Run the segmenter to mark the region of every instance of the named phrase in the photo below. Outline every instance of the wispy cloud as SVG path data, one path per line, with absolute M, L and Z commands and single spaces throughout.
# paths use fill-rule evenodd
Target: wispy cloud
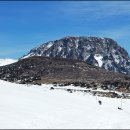
M 65 5 L 61 10 L 68 15 L 68 14 L 71 15 L 82 15 L 82 16 L 86 15 L 90 17 L 100 18 L 112 16 L 123 15 L 130 15 L 130 5 L 128 1 L 122 2 L 124 1 L 98 1 L 100 2 L 90 1 L 84 2 L 80 1 L 82 2 L 65 2 L 66 7 Z
M 64 2 L 65 6 L 62 8 L 61 9 L 64 14 L 72 16 L 72 17 L 75 16 L 75 17 L 83 19 L 87 23 L 94 23 L 94 28 L 93 26 L 92 31 L 96 36 L 110 37 L 116 40 L 121 39 L 121 38 L 124 39 L 125 37 L 129 37 L 130 31 L 130 24 L 129 26 L 130 18 L 130 2 L 128 1 L 85 1 L 87 2 L 82 1 L 80 2 Z M 120 22 L 125 22 L 123 23 Z M 104 25 L 101 24 L 103 23 Z M 90 30 L 91 32 L 91 29 L 89 29 Z M 106 22 L 103 22 L 104 21 Z

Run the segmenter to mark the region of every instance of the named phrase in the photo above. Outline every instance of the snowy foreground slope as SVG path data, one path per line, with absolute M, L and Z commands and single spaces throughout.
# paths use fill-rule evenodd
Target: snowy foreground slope
M 44 85 L 40 86 L 34 85 L 30 86 L 11 83 L 4 81 L 0 80 L 0 129 L 9 128 L 51 128 L 87 128 L 91 129 L 92 128 L 110 128 L 108 129 L 115 128 L 119 129 L 122 128 L 130 128 L 130 100 L 126 99 L 123 99 L 123 111 L 117 109 L 120 105 L 120 99 L 116 99 L 101 97 L 96 97 L 88 94 L 84 94 L 80 92 L 70 93 L 66 91 L 62 90 L 54 89 L 55 90 L 50 90 L 51 85 Z M 102 100 L 102 105 L 98 105 L 98 100 Z

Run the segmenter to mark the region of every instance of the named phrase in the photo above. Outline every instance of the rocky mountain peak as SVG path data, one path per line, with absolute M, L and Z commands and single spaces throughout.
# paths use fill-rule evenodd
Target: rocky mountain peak
M 117 42 L 110 38 L 91 37 L 81 36 L 82 37 L 75 36 L 77 37 L 72 36 L 69 36 L 53 41 L 50 41 L 46 43 L 44 43 L 38 47 L 34 48 L 26 55 L 21 58 L 25 58 L 33 56 L 38 56 L 57 57 L 71 59 L 77 59 L 83 61 L 87 62 L 86 63 L 101 67 L 102 68 L 109 70 L 126 74 L 129 74 L 130 72 L 130 61 L 128 53 L 126 52 L 124 48 L 120 47 Z

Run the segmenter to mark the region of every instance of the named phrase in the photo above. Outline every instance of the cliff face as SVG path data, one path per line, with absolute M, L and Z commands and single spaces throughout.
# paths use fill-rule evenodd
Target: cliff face
M 111 70 L 112 71 L 121 73 L 128 74 L 130 73 L 130 60 L 127 52 L 121 47 L 113 40 L 109 38 L 88 37 L 87 37 L 66 37 L 59 40 L 51 41 L 43 44 L 33 49 L 26 55 L 21 58 L 25 58 L 33 56 L 38 56 L 57 57 L 71 59 L 77 59 L 85 62 L 92 65 L 98 66 L 107 70 Z

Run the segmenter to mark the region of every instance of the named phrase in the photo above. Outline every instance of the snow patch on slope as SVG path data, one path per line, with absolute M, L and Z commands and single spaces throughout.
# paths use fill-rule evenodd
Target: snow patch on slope
M 29 54 L 21 58 L 22 59 L 24 59 L 34 56 L 34 54 L 32 53 Z
M 53 44 L 53 42 L 49 42 L 46 47 L 46 48 L 50 48 Z
M 102 59 L 103 57 L 101 55 L 97 55 L 97 53 L 94 57 L 97 61 L 99 65 L 99 67 L 102 67 L 103 62 Z
M 61 52 L 62 48 L 60 45 L 58 48 L 58 52 Z

